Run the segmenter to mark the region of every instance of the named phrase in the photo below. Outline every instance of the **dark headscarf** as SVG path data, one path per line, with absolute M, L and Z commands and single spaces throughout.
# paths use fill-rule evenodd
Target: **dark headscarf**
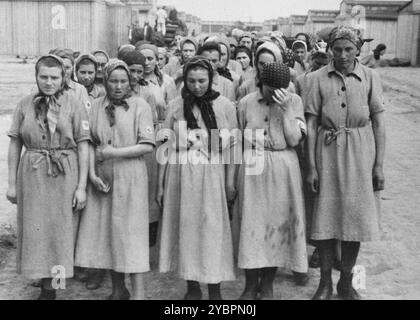
M 227 50 L 227 60 L 225 66 L 220 66 L 222 67 L 217 68 L 217 72 L 223 77 L 224 77 L 233 82 L 233 78 L 229 68 L 228 66 L 229 64 L 231 52 L 230 54 L 230 46 L 228 41 L 224 38 L 216 36 L 212 36 L 214 37 L 210 37 L 204 42 L 207 43 L 215 43 L 219 44 L 219 47 L 221 51 L 221 45 L 225 46 Z M 221 52 L 220 50 L 219 52 L 220 57 L 221 56 Z
M 140 53 L 141 52 L 137 50 L 133 50 L 125 54 L 121 60 L 125 62 L 126 63 L 128 67 L 132 65 L 142 65 L 144 69 L 145 65 L 145 59 L 144 55 Z M 139 83 L 141 86 L 145 86 L 149 83 L 144 79 L 140 79 Z
M 109 93 L 108 83 L 107 83 L 111 73 L 117 69 L 123 69 L 127 74 L 129 80 L 130 78 L 130 72 L 127 64 L 123 61 L 116 59 L 111 59 L 106 65 L 104 69 L 104 80 L 105 88 L 107 92 L 107 97 L 111 104 L 105 107 L 107 116 L 109 121 L 110 125 L 111 126 L 115 125 L 115 111 L 116 107 L 122 107 L 126 110 L 128 110 L 129 106 L 126 100 L 131 96 L 130 92 L 127 93 L 125 97 L 120 100 L 116 100 L 111 97 Z
M 217 129 L 218 127 L 214 111 L 212 106 L 212 102 L 219 97 L 220 93 L 215 91 L 212 89 L 213 77 L 213 69 L 208 59 L 202 56 L 195 56 L 186 63 L 183 69 L 184 86 L 181 93 L 184 103 L 183 109 L 185 118 L 187 122 L 187 128 L 191 129 L 195 129 L 199 128 L 197 121 L 192 111 L 195 104 L 199 108 L 200 112 L 209 134 L 210 135 L 212 129 Z M 189 71 L 198 67 L 202 68 L 208 71 L 209 79 L 209 84 L 207 92 L 201 97 L 197 97 L 188 89 L 187 82 L 187 76 Z
M 118 49 L 117 56 L 118 59 L 123 60 L 124 60 L 124 56 L 128 53 L 134 50 L 135 50 L 135 46 L 130 44 L 123 44 L 125 45 L 121 45 Z
M 290 70 L 288 66 L 280 62 L 274 62 L 270 63 L 264 64 L 263 69 L 260 76 L 261 83 L 268 86 L 278 89 L 282 88 L 287 89 L 289 85 L 290 81 Z

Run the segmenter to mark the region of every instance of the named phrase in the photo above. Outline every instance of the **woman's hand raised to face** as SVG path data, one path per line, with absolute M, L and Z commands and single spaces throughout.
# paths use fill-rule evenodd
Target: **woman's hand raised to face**
M 273 99 L 280 107 L 284 112 L 288 111 L 291 104 L 292 95 L 285 89 L 281 88 L 283 89 L 276 89 L 274 92 Z

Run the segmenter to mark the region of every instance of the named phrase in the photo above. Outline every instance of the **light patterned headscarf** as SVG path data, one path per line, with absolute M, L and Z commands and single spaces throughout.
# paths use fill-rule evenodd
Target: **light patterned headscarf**
M 115 59 L 110 59 L 108 63 L 105 65 L 104 72 L 104 76 L 105 82 L 107 82 L 111 74 L 115 69 L 120 68 L 126 71 L 128 76 L 129 77 L 130 77 L 130 73 L 129 69 L 127 65 L 124 61 L 117 59 L 113 58 Z
M 330 48 L 336 40 L 343 39 L 351 41 L 358 49 L 362 49 L 361 48 L 363 44 L 363 41 L 360 30 L 347 26 L 340 26 L 333 29 L 332 29 L 329 35 L 329 39 L 328 43 Z
M 127 65 L 124 61 L 116 59 L 110 59 L 108 63 L 105 65 L 104 72 L 104 80 L 105 88 L 107 92 L 107 96 L 110 101 L 109 105 L 105 107 L 105 110 L 111 127 L 115 125 L 116 121 L 115 117 L 115 113 L 116 107 L 120 106 L 127 110 L 128 110 L 129 106 L 126 100 L 132 95 L 129 90 L 122 100 L 115 100 L 110 96 L 109 91 L 108 84 L 108 80 L 112 72 L 118 69 L 123 69 L 127 74 L 129 80 L 130 78 L 130 73 L 129 69 Z
M 79 67 L 80 63 L 84 60 L 89 60 L 94 64 L 95 70 L 96 71 L 97 71 L 97 67 L 98 63 L 96 57 L 94 55 L 90 54 L 82 54 L 77 58 L 75 62 L 76 70 L 80 68 Z

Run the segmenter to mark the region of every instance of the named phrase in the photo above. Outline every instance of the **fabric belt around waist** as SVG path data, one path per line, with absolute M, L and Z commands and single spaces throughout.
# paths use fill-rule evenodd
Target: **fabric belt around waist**
M 36 159 L 32 164 L 32 168 L 36 170 L 44 159 L 47 164 L 47 172 L 48 176 L 52 176 L 55 177 L 61 174 L 66 175 L 64 164 L 63 166 L 63 160 L 66 159 L 68 161 L 68 156 L 72 154 L 77 152 L 77 148 L 59 149 L 60 148 L 52 149 L 43 149 L 27 148 L 25 152 L 35 153 L 39 154 L 39 158 Z
M 333 141 L 337 140 L 338 136 L 341 134 L 345 133 L 347 134 L 353 131 L 353 130 L 363 128 L 368 127 L 368 124 L 364 125 L 366 126 L 348 128 L 343 126 L 338 127 L 337 129 L 333 128 L 327 128 L 322 126 L 321 128 L 326 131 L 325 138 L 324 142 L 325 142 L 326 145 L 330 145 Z

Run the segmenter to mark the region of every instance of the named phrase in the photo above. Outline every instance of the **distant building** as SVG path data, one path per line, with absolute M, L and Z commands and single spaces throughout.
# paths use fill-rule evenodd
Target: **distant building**
M 285 18 L 283 17 L 277 18 L 279 27 L 278 26 L 279 31 L 280 31 L 285 35 L 283 36 L 290 37 L 291 35 L 291 28 L 290 19 L 289 17 Z
M 71 48 L 76 51 L 87 52 L 99 49 L 105 50 L 114 56 L 118 46 L 128 42 L 128 27 L 130 17 L 126 6 L 120 1 L 90 0 L 63 0 L 59 1 L 37 0 L 0 0 L 0 37 L 1 41 L 0 54 L 5 55 L 36 56 L 45 54 L 51 49 L 59 47 Z
M 156 22 L 156 15 L 157 9 L 156 4 L 156 0 L 122 0 L 131 10 L 131 24 L 139 27 L 143 27 L 146 21 L 153 27 L 155 26 Z
M 290 36 L 294 36 L 298 33 L 303 32 L 305 32 L 305 23 L 308 16 L 306 15 L 291 15 L 289 21 L 290 26 L 291 30 L 290 31 Z
M 362 49 L 362 54 L 367 53 L 375 48 L 378 43 L 385 43 L 387 47 L 387 53 L 395 56 L 397 47 L 398 27 L 398 17 L 400 9 L 407 5 L 411 1 L 369 0 L 343 0 L 340 5 L 340 13 L 336 19 L 336 25 L 349 25 L 361 30 L 364 38 L 370 38 L 375 40 L 365 44 Z
M 277 31 L 279 27 L 278 19 L 271 19 L 269 20 L 265 20 L 263 24 L 263 31 Z
M 396 42 L 396 56 L 400 58 L 409 59 L 412 65 L 420 66 L 420 0 L 413 0 L 401 8 L 400 8 L 398 17 L 397 26 L 397 32 L 398 36 Z
M 201 21 L 201 32 L 204 34 L 225 33 L 230 31 L 235 25 L 238 22 L 230 21 L 216 21 L 205 20 Z M 245 28 L 250 30 L 261 31 L 263 30 L 264 24 L 259 22 L 243 22 Z
M 308 13 L 304 28 L 305 32 L 310 32 L 308 33 L 316 34 L 316 32 L 321 30 L 326 27 L 330 27 L 335 25 L 335 21 L 340 11 L 336 10 L 309 10 Z
M 186 20 L 185 20 L 188 30 L 188 35 L 190 36 L 194 35 L 196 36 L 200 34 L 201 34 L 201 22 L 200 18 L 190 14 L 187 14 L 186 16 Z

